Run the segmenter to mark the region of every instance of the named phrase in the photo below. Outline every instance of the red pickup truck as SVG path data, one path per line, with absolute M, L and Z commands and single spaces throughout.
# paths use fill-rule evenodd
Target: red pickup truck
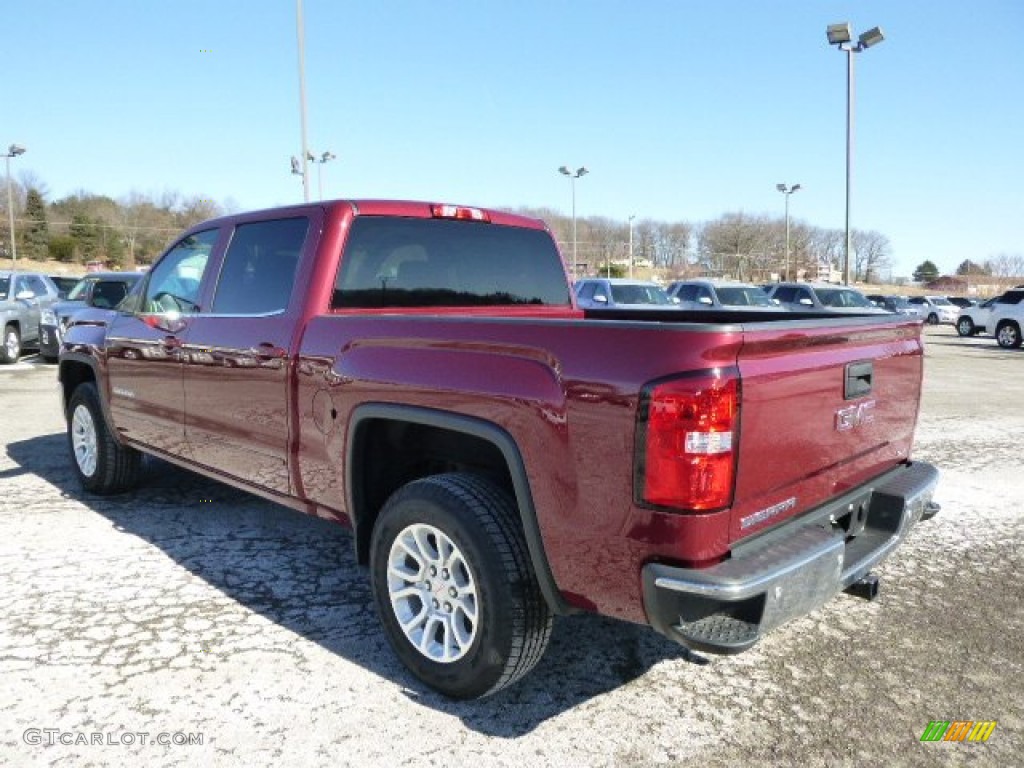
M 899 545 L 913 524 L 934 514 L 935 467 L 909 460 L 922 380 L 921 324 L 902 316 L 829 317 L 797 313 L 578 310 L 561 257 L 543 222 L 495 211 L 438 204 L 360 200 L 284 208 L 212 220 L 191 229 L 167 251 L 116 310 L 89 310 L 77 316 L 61 347 L 60 371 L 72 463 L 85 490 L 105 495 L 132 487 L 142 451 L 353 529 L 356 557 L 368 570 L 382 625 L 398 656 L 421 681 L 454 698 L 490 694 L 526 675 L 546 649 L 554 615 L 586 610 L 648 625 L 692 649 L 739 653 L 781 623 L 812 611 L 843 589 L 873 598 L 878 585 L 870 569 Z

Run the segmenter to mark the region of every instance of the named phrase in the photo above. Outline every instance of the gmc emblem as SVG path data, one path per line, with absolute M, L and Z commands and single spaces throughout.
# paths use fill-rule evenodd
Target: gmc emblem
M 876 400 L 869 400 L 856 405 L 849 406 L 836 411 L 835 416 L 835 429 L 840 432 L 848 431 L 866 424 L 871 423 L 874 419 L 874 409 L 876 404 Z

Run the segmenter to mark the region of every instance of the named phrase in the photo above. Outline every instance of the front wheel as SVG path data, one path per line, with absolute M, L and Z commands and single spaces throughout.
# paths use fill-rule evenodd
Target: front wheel
M 141 456 L 138 451 L 119 444 L 113 437 L 106 426 L 95 384 L 86 381 L 75 389 L 68 404 L 67 425 L 68 440 L 73 466 L 81 484 L 87 490 L 100 495 L 114 494 L 130 489 L 136 482 L 141 462 Z
M 19 330 L 16 325 L 9 325 L 4 328 L 3 342 L 0 348 L 0 363 L 7 364 L 15 363 L 19 359 L 21 352 L 21 338 Z
M 537 664 L 549 642 L 553 618 L 532 569 L 515 504 L 506 492 L 486 480 L 473 475 L 449 473 L 416 480 L 399 489 L 386 503 L 374 527 L 371 555 L 371 583 L 377 609 L 388 639 L 403 664 L 424 683 L 448 696 L 462 700 L 489 695 L 519 680 Z
M 1009 320 L 999 324 L 996 333 L 996 339 L 1000 347 L 1008 349 L 1021 347 L 1022 342 L 1021 331 L 1020 326 L 1015 322 Z
M 927 316 L 927 323 L 930 325 L 937 325 L 939 322 L 938 314 L 932 313 Z
M 958 333 L 961 337 L 967 337 L 971 336 L 975 333 L 973 321 L 968 317 L 963 317 L 958 320 L 956 328 Z

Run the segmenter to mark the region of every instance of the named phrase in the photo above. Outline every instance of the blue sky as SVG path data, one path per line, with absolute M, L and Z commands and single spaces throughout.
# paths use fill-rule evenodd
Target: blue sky
M 844 220 L 845 56 L 827 46 L 825 26 L 849 20 L 857 33 L 879 24 L 888 39 L 856 57 L 856 139 L 853 226 L 884 232 L 893 244 L 896 274 L 906 274 L 927 257 L 949 272 L 963 260 L 1024 251 L 1024 51 L 1024 4 L 1018 0 L 905 2 L 804 0 L 636 0 L 375 1 L 305 0 L 309 148 L 339 155 L 323 169 L 325 196 L 427 199 L 497 207 L 522 205 L 570 211 L 570 186 L 557 167 L 586 165 L 592 172 L 577 183 L 577 214 L 702 222 L 728 211 L 783 214 L 776 182 L 803 184 L 791 201 L 791 216 L 817 226 L 841 228 Z M 7 71 L 0 110 L 0 146 L 16 141 L 29 149 L 12 171 L 30 170 L 48 186 L 51 201 L 80 189 L 118 197 L 130 192 L 200 194 L 247 209 L 302 201 L 301 181 L 289 173 L 289 159 L 300 147 L 294 0 L 71 0 L 34 0 L 4 14 Z

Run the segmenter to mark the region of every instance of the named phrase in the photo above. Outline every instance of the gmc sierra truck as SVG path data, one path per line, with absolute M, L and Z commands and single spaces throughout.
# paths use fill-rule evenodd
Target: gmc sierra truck
M 211 220 L 184 233 L 115 309 L 79 312 L 63 340 L 59 368 L 72 466 L 86 491 L 105 495 L 133 487 L 143 452 L 351 528 L 357 562 L 366 565 L 383 629 L 400 660 L 425 684 L 457 699 L 488 695 L 522 678 L 545 652 L 555 615 L 586 611 L 646 624 L 688 648 L 717 653 L 740 653 L 773 628 L 816 609 L 843 589 L 873 598 L 878 588 L 872 568 L 898 547 L 914 524 L 935 514 L 936 468 L 910 459 L 922 378 L 921 323 L 903 316 L 759 312 L 589 310 L 576 308 L 562 257 L 543 222 L 497 211 L 428 203 L 358 200 L 283 208 Z

